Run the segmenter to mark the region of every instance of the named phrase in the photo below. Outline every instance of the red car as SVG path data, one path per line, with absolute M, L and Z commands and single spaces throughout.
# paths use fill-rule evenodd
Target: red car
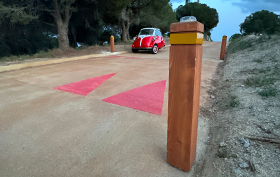
M 135 53 L 139 51 L 137 50 L 149 50 L 154 54 L 156 54 L 160 48 L 164 47 L 165 46 L 165 42 L 163 38 L 160 30 L 156 28 L 143 28 L 139 33 L 139 35 L 135 37 L 134 41 L 132 45 L 132 52 Z

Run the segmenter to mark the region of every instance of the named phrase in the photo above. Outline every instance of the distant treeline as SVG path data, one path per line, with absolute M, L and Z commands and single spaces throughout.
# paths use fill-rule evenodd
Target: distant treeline
M 191 15 L 196 16 L 198 21 L 204 23 L 206 35 L 211 35 L 210 31 L 218 24 L 218 15 L 216 9 L 211 8 L 204 4 L 196 3 L 186 3 L 186 5 L 179 7 L 175 12 L 172 8 L 171 0 L 0 0 L 0 57 L 12 55 L 33 54 L 42 50 L 46 51 L 58 47 L 63 50 L 67 50 L 71 47 L 76 48 L 78 43 L 85 45 L 99 45 L 109 40 L 111 35 L 115 35 L 115 40 L 125 42 L 137 35 L 141 28 L 146 27 L 153 27 L 161 29 L 163 34 L 168 33 L 169 29 L 171 23 L 176 22 L 183 16 L 187 16 Z

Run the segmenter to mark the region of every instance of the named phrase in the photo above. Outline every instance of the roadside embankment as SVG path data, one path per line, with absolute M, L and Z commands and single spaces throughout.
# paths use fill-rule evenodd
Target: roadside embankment
M 279 168 L 280 164 L 280 75 L 280 36 L 264 36 L 251 36 L 243 37 L 231 42 L 227 49 L 226 58 L 225 62 L 220 64 L 215 77 L 212 83 L 212 90 L 209 92 L 212 97 L 210 106 L 200 111 L 204 116 L 209 118 L 210 126 L 210 133 L 207 153 L 205 157 L 205 165 L 198 170 L 201 176 L 280 176 L 280 172 Z

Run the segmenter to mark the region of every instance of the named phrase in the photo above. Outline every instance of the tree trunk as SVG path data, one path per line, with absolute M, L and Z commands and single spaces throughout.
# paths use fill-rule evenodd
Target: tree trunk
M 69 49 L 69 45 L 68 30 L 68 22 L 64 23 L 63 23 L 62 19 L 61 21 L 57 21 L 56 23 L 57 27 L 57 33 L 58 31 L 57 37 L 59 45 L 59 48 L 63 50 L 67 50 Z
M 130 8 L 131 7 L 126 7 L 122 10 L 121 14 L 121 18 L 122 32 L 121 38 L 122 42 L 127 42 L 129 39 L 129 27 L 131 23 L 130 19 L 130 15 L 132 12 Z
M 122 20 L 122 37 L 121 35 L 122 42 L 127 42 L 129 39 L 129 26 L 128 22 Z
M 63 50 L 68 50 L 70 46 L 69 45 L 68 30 L 69 32 L 69 21 L 71 17 L 72 13 L 70 10 L 70 7 L 73 2 L 74 4 L 74 0 L 66 0 L 64 5 L 63 3 L 59 1 L 60 3 L 59 5 L 58 0 L 53 0 L 54 8 L 54 12 L 50 14 L 54 17 L 56 23 L 57 29 L 57 37 L 59 45 L 59 48 Z
M 70 28 L 70 32 L 73 38 L 74 44 L 74 48 L 78 47 L 77 42 L 77 35 L 76 28 L 72 25 Z

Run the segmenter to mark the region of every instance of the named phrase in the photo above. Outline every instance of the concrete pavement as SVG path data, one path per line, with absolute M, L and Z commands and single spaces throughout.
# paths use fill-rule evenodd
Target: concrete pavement
M 134 54 L 130 53 L 117 54 L 120 57 L 98 57 L 58 64 L 29 68 L 8 72 L 0 73 L 0 113 L 0 176 L 191 176 L 194 171 L 187 173 L 170 166 L 166 161 L 167 113 L 168 85 L 168 70 L 169 48 L 165 47 L 155 55 L 143 52 Z M 158 115 L 104 102 L 101 100 L 113 95 L 162 80 L 167 80 L 164 95 L 162 114 Z M 219 62 L 220 43 L 204 43 L 202 78 L 201 105 L 205 104 L 208 97 L 206 91 L 216 67 Z M 108 74 L 117 73 L 86 96 L 78 95 L 53 89 L 58 86 Z M 200 116 L 199 127 L 197 159 L 194 165 L 198 165 L 203 156 L 204 144 L 207 140 L 207 120 Z

